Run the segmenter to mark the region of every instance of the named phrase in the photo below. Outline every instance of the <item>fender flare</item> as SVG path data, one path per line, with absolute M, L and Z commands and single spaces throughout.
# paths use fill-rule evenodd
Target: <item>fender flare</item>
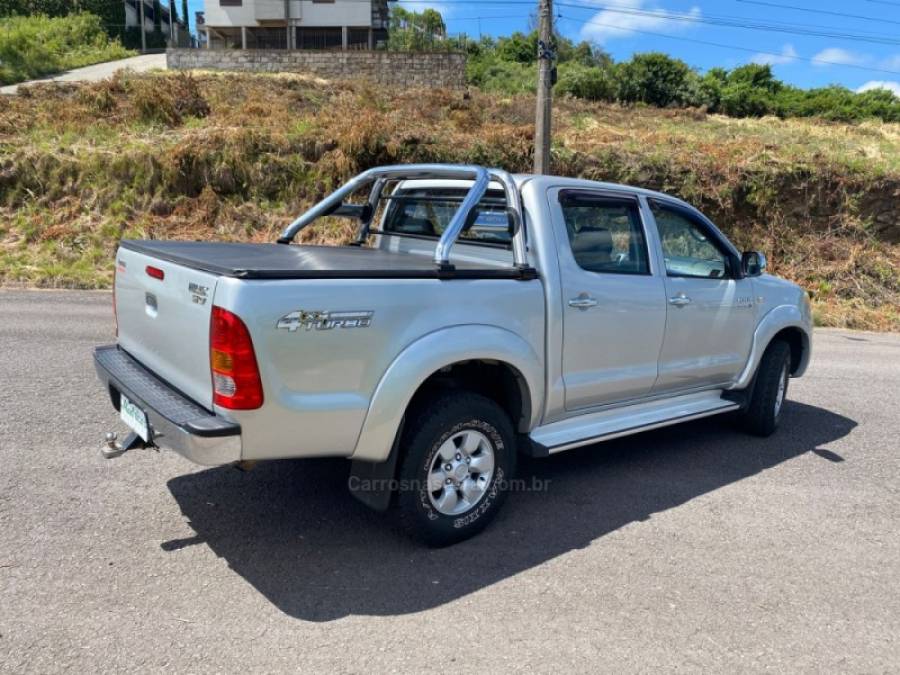
M 776 334 L 787 328 L 794 328 L 799 329 L 803 337 L 803 351 L 800 362 L 792 375 L 799 378 L 805 371 L 810 361 L 812 344 L 810 322 L 796 305 L 778 305 L 762 317 L 754 333 L 751 350 L 746 366 L 730 389 L 743 389 L 750 386 L 760 361 L 767 347 Z
M 543 382 L 544 372 L 541 360 L 528 342 L 509 330 L 492 325 L 472 324 L 441 329 L 421 337 L 404 348 L 385 371 L 374 392 L 353 454 L 351 459 L 372 462 L 383 462 L 388 458 L 407 408 L 413 396 L 425 380 L 440 369 L 462 361 L 477 360 L 492 360 L 512 366 L 519 374 L 524 382 L 530 402 L 529 429 L 537 424 L 543 408 Z

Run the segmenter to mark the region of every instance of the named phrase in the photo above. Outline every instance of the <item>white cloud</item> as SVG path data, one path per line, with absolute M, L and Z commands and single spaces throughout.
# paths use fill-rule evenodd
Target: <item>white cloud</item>
M 855 90 L 859 93 L 875 89 L 886 89 L 894 93 L 894 95 L 900 97 L 900 82 L 896 81 L 870 81 Z
M 777 65 L 790 63 L 796 61 L 798 55 L 792 44 L 785 44 L 780 54 L 761 53 L 754 55 L 751 59 L 752 63 L 767 65 Z
M 627 38 L 637 31 L 655 31 L 663 28 L 666 33 L 688 29 L 691 25 L 691 21 L 675 21 L 666 18 L 669 12 L 643 0 L 604 0 L 603 5 L 608 8 L 598 11 L 581 30 L 582 37 L 587 40 L 602 43 L 615 39 Z M 698 6 L 694 6 L 685 14 L 688 18 L 695 19 L 701 17 L 702 13 Z
M 880 67 L 884 69 L 891 70 L 900 70 L 900 54 L 898 54 L 888 58 L 884 60 L 880 63 Z
M 840 48 L 827 48 L 817 53 L 813 58 L 813 63 L 818 66 L 841 65 L 861 65 L 866 63 L 870 60 L 868 56 L 862 55 Z

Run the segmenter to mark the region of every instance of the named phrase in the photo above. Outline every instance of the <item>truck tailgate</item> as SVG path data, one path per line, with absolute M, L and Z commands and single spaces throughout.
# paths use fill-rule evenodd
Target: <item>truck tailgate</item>
M 212 409 L 212 386 L 209 353 L 210 320 L 217 275 L 193 269 L 125 248 L 117 251 L 115 293 L 119 345 L 152 372 L 191 399 L 207 408 Z

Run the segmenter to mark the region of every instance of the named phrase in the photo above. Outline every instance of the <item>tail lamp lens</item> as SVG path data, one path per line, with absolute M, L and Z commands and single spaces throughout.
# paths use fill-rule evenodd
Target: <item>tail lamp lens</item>
M 165 272 L 161 269 L 154 266 L 146 266 L 145 270 L 148 276 L 161 281 L 165 279 Z
M 260 408 L 264 399 L 259 371 L 250 335 L 246 326 L 238 316 L 218 306 L 213 306 L 212 313 L 210 339 L 210 360 L 213 382 L 214 404 L 224 408 L 238 410 L 248 410 Z
M 117 314 L 116 297 L 117 267 L 113 271 L 112 294 L 112 302 L 114 317 L 115 329 L 115 333 L 117 339 L 118 337 L 119 331 Z

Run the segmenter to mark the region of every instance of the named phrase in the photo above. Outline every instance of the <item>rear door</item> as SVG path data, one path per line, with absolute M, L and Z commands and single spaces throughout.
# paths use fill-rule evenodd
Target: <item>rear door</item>
M 739 262 L 721 235 L 702 218 L 690 210 L 674 203 L 650 199 L 649 203 L 660 241 L 666 270 L 667 317 L 665 338 L 659 364 L 659 378 L 653 391 L 662 392 L 724 384 L 735 378 L 747 362 L 755 326 L 755 314 L 751 279 L 740 278 Z
M 212 408 L 212 389 L 209 356 L 209 336 L 211 312 L 217 277 L 120 247 L 117 253 L 115 295 L 119 345 L 151 371 L 193 400 L 208 408 Z
M 576 410 L 638 398 L 650 392 L 657 376 L 657 361 L 664 334 L 666 312 L 664 283 L 649 253 L 648 239 L 637 198 L 626 193 L 611 193 L 582 189 L 562 189 L 549 192 L 560 267 L 564 323 L 562 364 L 566 410 Z

